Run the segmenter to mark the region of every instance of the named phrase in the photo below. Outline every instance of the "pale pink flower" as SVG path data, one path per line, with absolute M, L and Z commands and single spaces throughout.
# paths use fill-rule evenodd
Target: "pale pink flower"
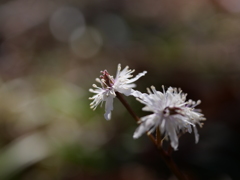
M 144 93 L 140 95 L 137 99 L 146 106 L 142 109 L 145 111 L 150 111 L 154 113 L 141 118 L 141 123 L 134 133 L 133 138 L 139 138 L 144 132 L 152 133 L 158 128 L 165 139 L 170 139 L 172 147 L 177 151 L 178 143 L 178 135 L 182 132 L 187 132 L 191 133 L 193 128 L 195 135 L 195 141 L 197 144 L 199 137 L 197 130 L 196 125 L 202 126 L 201 120 L 202 121 L 206 119 L 202 116 L 204 115 L 199 112 L 200 111 L 195 109 L 195 106 L 199 105 L 200 101 L 195 102 L 191 100 L 186 101 L 186 94 L 182 93 L 182 91 L 175 88 L 169 87 L 167 91 L 163 89 L 163 93 L 157 90 L 152 86 L 151 88 L 152 92 L 148 88 L 148 94 Z
M 95 95 L 89 99 L 93 100 L 94 101 L 90 104 L 92 109 L 96 109 L 98 105 L 103 103 L 104 101 L 105 103 L 105 112 L 104 116 L 106 120 L 110 120 L 111 118 L 111 112 L 113 109 L 113 100 L 116 96 L 115 92 L 118 92 L 123 94 L 127 96 L 131 95 L 136 97 L 136 92 L 138 92 L 132 89 L 133 88 L 137 86 L 133 83 L 148 72 L 145 71 L 132 78 L 133 77 L 132 73 L 136 70 L 130 70 L 128 66 L 126 66 L 121 72 L 121 65 L 119 64 L 115 78 L 108 73 L 107 70 L 101 71 L 102 75 L 99 80 L 97 77 L 96 81 L 101 84 L 101 87 L 96 86 L 98 85 L 93 84 L 93 87 L 97 89 L 89 89 L 90 92 L 95 93 Z

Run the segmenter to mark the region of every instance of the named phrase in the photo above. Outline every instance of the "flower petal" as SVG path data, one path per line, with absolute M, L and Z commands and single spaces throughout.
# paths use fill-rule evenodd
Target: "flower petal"
M 143 121 L 140 125 L 136 130 L 134 133 L 133 137 L 134 139 L 138 138 L 143 134 L 148 131 L 152 129 L 152 128 L 156 128 L 155 126 L 157 121 L 159 121 L 159 117 L 154 114 L 152 114 L 147 116 L 146 116 L 142 118 L 142 122 Z
M 117 91 L 127 96 L 131 95 L 131 90 L 133 89 L 129 88 L 130 89 L 124 88 L 117 88 Z
M 145 93 L 143 93 L 139 91 L 132 89 L 131 92 L 131 94 L 129 94 L 137 98 L 144 98 L 142 97 L 148 95 Z
M 142 71 L 144 72 L 140 73 L 136 76 L 128 81 L 128 83 L 132 83 L 136 81 L 141 77 L 145 75 L 147 72 L 148 71 Z
M 171 141 L 171 145 L 175 151 L 176 149 L 177 151 L 178 143 L 178 138 L 174 125 L 170 122 L 166 124 L 166 132 L 167 132 L 169 137 Z
M 109 96 L 106 98 L 105 108 L 105 112 L 104 116 L 106 120 L 110 120 L 111 118 L 111 112 L 113 109 L 113 98 L 115 97 Z
M 197 144 L 199 140 L 199 136 L 198 131 L 195 125 L 193 128 L 194 129 L 195 139 L 195 143 Z

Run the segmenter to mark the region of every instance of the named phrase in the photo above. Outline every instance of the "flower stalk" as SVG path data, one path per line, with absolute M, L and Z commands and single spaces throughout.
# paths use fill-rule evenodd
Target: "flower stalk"
M 176 177 L 180 180 L 187 180 L 187 179 L 184 175 L 180 170 L 172 158 L 171 153 L 166 152 L 162 147 L 162 140 L 160 131 L 157 127 L 156 134 L 156 138 L 150 133 L 146 133 L 147 135 L 156 146 L 160 155 L 168 167 Z M 140 119 L 135 113 L 127 102 L 120 93 L 116 92 L 116 96 L 125 107 L 131 115 L 135 120 L 138 124 L 140 121 Z

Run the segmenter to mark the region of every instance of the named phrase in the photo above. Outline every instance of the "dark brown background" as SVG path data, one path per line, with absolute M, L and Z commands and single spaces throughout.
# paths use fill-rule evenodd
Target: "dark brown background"
M 153 85 L 160 90 L 162 85 L 180 87 L 194 100 L 202 99 L 200 107 L 208 120 L 200 131 L 200 143 L 194 144 L 194 134 L 186 134 L 180 138 L 179 150 L 174 153 L 174 158 L 179 166 L 192 179 L 199 180 L 203 179 L 230 180 L 239 179 L 239 154 L 240 82 L 240 3 L 236 0 L 137 0 L 130 1 L 104 0 L 6 0 L 0 2 L 0 179 L 27 180 L 50 180 L 54 179 L 73 180 L 81 179 L 86 180 L 139 180 L 174 179 L 158 155 L 154 147 L 146 137 L 135 140 L 131 138 L 137 125 L 120 103 L 115 100 L 112 120 L 108 122 L 103 118 L 104 108 L 99 108 L 95 111 L 90 110 L 88 97 L 93 95 L 88 91 L 101 70 L 106 69 L 115 76 L 117 64 L 128 65 L 138 73 L 144 70 L 149 72 L 137 82 L 138 90 L 146 92 L 146 87 Z M 148 113 L 141 111 L 142 106 L 130 96 L 127 100 L 140 117 Z

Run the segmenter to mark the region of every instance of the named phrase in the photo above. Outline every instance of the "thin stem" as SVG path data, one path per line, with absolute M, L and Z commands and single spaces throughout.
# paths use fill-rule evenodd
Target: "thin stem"
M 117 97 L 125 107 L 132 116 L 136 121 L 136 122 L 140 122 L 140 118 L 137 116 L 129 105 L 120 93 L 116 92 L 116 95 Z
M 171 170 L 179 180 L 187 180 L 187 179 L 184 175 L 180 170 L 172 158 L 171 155 L 170 155 L 164 151 L 162 147 L 158 147 L 159 152 L 162 158 L 165 162 L 167 165 L 170 170 L 171 168 Z
M 116 95 L 117 97 L 125 107 L 132 116 L 136 121 L 138 124 L 140 121 L 140 119 L 135 113 L 123 97 L 120 93 L 116 92 Z M 149 133 L 146 133 L 147 135 L 156 146 L 157 144 L 157 143 L 153 135 Z
M 165 162 L 167 165 L 179 180 L 186 180 L 186 178 L 183 174 L 179 169 L 172 158 L 171 155 L 164 151 L 164 150 L 161 145 L 161 136 L 160 131 L 158 132 L 157 130 L 157 141 L 155 138 L 152 134 L 148 133 L 147 134 L 147 135 L 151 140 L 157 147 L 162 158 Z M 140 119 L 135 113 L 123 97 L 120 93 L 116 92 L 117 97 L 122 103 L 128 111 L 136 121 L 136 122 L 140 122 Z
M 162 147 L 162 141 L 161 134 L 159 128 L 157 128 L 156 131 L 156 135 L 157 143 L 158 147 Z

